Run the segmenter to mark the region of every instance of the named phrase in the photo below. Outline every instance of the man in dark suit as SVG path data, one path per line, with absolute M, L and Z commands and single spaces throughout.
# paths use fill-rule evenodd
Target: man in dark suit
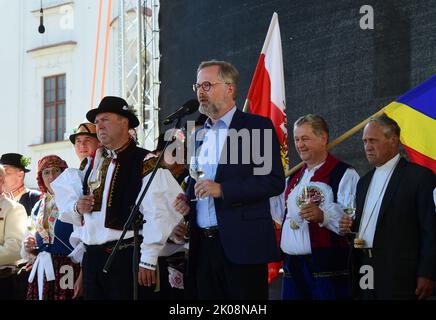
M 399 144 L 400 128 L 396 122 L 384 115 L 369 122 L 364 129 L 363 139 L 366 156 L 369 163 L 376 167 L 360 179 L 357 188 L 356 205 L 356 215 L 353 230 L 357 232 L 352 253 L 353 289 L 355 297 L 359 299 L 424 299 L 432 294 L 436 277 L 436 224 L 435 205 L 433 199 L 433 191 L 436 185 L 436 177 L 432 171 L 416 164 L 410 163 L 399 156 Z M 347 217 L 343 217 L 340 224 L 342 230 L 350 228 L 353 222 Z
M 35 190 L 30 190 L 24 186 L 25 173 L 31 171 L 25 167 L 30 164 L 30 158 L 27 158 L 20 154 L 16 153 L 6 153 L 1 156 L 0 160 L 0 164 L 4 165 L 6 171 L 5 182 L 5 192 L 8 197 L 22 204 L 25 208 L 28 216 L 30 216 L 33 207 L 40 197 L 41 193 Z
M 180 195 L 173 205 L 178 211 L 185 214 L 189 211 L 190 243 L 188 268 L 196 283 L 199 299 L 268 299 L 267 263 L 278 260 L 279 254 L 275 239 L 273 224 L 270 212 L 269 198 L 284 191 L 284 174 L 280 159 L 279 144 L 271 121 L 266 118 L 244 113 L 236 109 L 235 103 L 239 74 L 233 65 L 222 61 L 208 61 L 200 64 L 197 73 L 197 82 L 194 86 L 200 105 L 200 112 L 208 116 L 204 129 L 195 132 L 195 136 L 198 153 L 190 162 L 197 161 L 203 174 L 196 182 L 191 176 L 188 182 L 186 195 Z M 202 200 L 189 202 L 197 196 Z M 262 163 L 259 156 L 263 156 Z

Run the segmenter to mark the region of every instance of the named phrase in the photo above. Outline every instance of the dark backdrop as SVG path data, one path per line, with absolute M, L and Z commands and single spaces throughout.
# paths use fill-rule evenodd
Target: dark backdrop
M 160 70 L 161 89 L 160 94 L 160 122 L 168 114 L 195 96 L 190 87 L 196 81 L 196 68 L 201 61 L 212 59 L 226 60 L 234 64 L 240 71 L 241 81 L 237 106 L 242 109 L 273 12 L 278 12 L 282 40 L 290 146 L 290 163 L 295 164 L 299 160 L 292 143 L 292 124 L 299 116 L 309 113 L 319 113 L 329 122 L 331 141 L 405 92 L 434 74 L 436 70 L 436 0 L 381 0 L 377 1 L 339 0 L 334 1 L 314 0 L 272 0 L 268 1 L 250 0 L 162 0 L 160 11 L 160 50 L 162 55 Z M 334 154 L 355 166 L 362 175 L 368 168 L 364 156 L 360 132 L 333 150 Z M 362 30 L 358 24 L 362 16 L 359 12 L 360 7 L 365 4 L 374 6 L 375 30 Z

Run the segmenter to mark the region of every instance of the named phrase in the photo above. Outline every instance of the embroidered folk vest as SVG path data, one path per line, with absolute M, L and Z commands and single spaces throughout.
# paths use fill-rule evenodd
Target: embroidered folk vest
M 318 223 L 309 222 L 309 231 L 313 260 L 321 269 L 321 271 L 337 271 L 347 269 L 349 250 L 349 245 L 345 236 L 340 236 L 324 227 L 320 227 Z M 349 165 L 340 161 L 333 156 L 329 154 L 326 160 L 321 167 L 317 169 L 311 180 L 314 182 L 322 182 L 330 186 L 332 189 L 335 203 L 337 200 L 337 194 L 340 181 Z M 285 200 L 289 195 L 302 177 L 308 165 L 303 165 L 300 171 L 291 176 L 285 191 Z
M 95 202 L 94 211 L 100 211 L 104 186 L 109 165 L 111 161 L 115 162 L 115 166 L 111 180 L 106 209 L 105 227 L 118 230 L 122 230 L 124 225 L 127 220 L 142 186 L 144 158 L 150 151 L 137 147 L 133 141 L 123 150 L 117 154 L 117 158 L 113 159 L 108 158 L 103 160 L 103 165 L 101 169 L 101 185 L 93 192 Z M 84 180 L 83 190 L 87 190 L 87 181 L 89 177 L 88 171 Z M 94 166 L 98 164 L 93 163 Z

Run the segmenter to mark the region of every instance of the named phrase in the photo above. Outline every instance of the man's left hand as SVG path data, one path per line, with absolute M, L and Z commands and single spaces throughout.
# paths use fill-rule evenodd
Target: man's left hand
M 139 266 L 138 278 L 138 282 L 141 286 L 145 286 L 149 287 L 156 284 L 156 271 Z
M 324 214 L 322 210 L 316 205 L 311 203 L 312 204 L 307 204 L 302 206 L 299 214 L 301 218 L 306 220 L 310 222 L 323 223 L 324 219 Z
M 417 287 L 415 291 L 415 295 L 417 296 L 418 300 L 423 300 L 427 298 L 432 295 L 435 284 L 435 281 L 431 279 L 423 277 L 418 277 L 417 280 Z
M 205 198 L 209 196 L 213 197 L 214 198 L 219 198 L 222 196 L 221 185 L 211 180 L 200 180 L 194 185 L 195 193 L 196 195 L 201 198 Z

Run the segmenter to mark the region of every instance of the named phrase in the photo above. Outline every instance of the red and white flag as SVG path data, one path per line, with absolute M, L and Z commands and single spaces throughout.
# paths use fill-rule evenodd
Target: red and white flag
M 286 99 L 285 95 L 284 74 L 280 31 L 277 13 L 274 13 L 267 34 L 250 87 L 246 103 L 243 110 L 247 112 L 247 106 L 251 113 L 261 115 L 271 119 L 275 128 L 279 139 L 281 156 L 283 167 L 287 170 L 288 160 L 287 131 L 286 123 L 285 104 Z M 268 284 L 278 276 L 281 266 L 281 262 L 273 262 L 268 264 Z M 280 226 L 275 224 L 276 237 L 278 243 L 280 238 Z
M 286 118 L 285 110 L 286 106 L 285 103 L 286 99 L 285 94 L 284 75 L 281 40 L 280 31 L 277 13 L 274 13 L 267 34 L 250 87 L 246 103 L 251 113 L 261 115 L 270 118 L 273 123 L 279 139 L 281 151 L 282 162 L 286 170 L 288 154 Z

